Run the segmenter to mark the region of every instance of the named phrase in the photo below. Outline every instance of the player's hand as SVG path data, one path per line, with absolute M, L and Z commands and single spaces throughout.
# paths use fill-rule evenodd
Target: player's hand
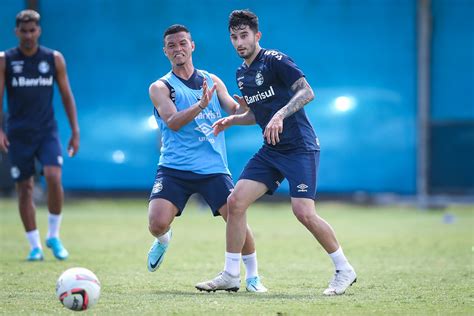
M 214 131 L 214 136 L 216 136 L 221 132 L 232 125 L 233 115 L 223 118 L 220 119 L 213 124 L 212 127 Z
M 239 105 L 239 109 L 236 110 L 236 112 L 240 112 L 240 113 L 245 112 L 246 109 L 248 109 L 248 105 L 243 97 L 238 96 L 240 95 L 234 94 L 233 97 L 238 103 Z M 240 111 L 239 110 L 240 108 Z M 243 109 L 245 110 L 242 110 Z
M 80 138 L 78 133 L 73 133 L 73 134 L 70 139 L 68 145 L 68 156 L 71 157 L 75 156 L 77 153 L 79 149 Z
M 0 151 L 7 153 L 8 152 L 9 142 L 7 137 L 5 133 L 1 130 L 0 131 Z
M 212 96 L 215 91 L 217 86 L 215 85 L 209 89 L 208 86 L 207 81 L 208 80 L 204 79 L 202 87 L 202 96 L 200 101 L 199 102 L 200 107 L 202 108 L 206 108 L 212 98 Z
M 269 122 L 266 127 L 263 135 L 269 145 L 270 144 L 275 145 L 280 142 L 279 135 L 283 130 L 283 118 L 280 114 L 275 114 Z

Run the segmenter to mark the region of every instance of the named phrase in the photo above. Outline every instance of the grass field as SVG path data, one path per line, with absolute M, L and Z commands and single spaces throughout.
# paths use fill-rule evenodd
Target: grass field
M 71 314 L 55 298 L 55 281 L 64 269 L 76 266 L 86 267 L 95 272 L 103 285 L 99 304 L 86 313 L 132 315 L 206 314 L 223 315 L 233 314 L 252 315 L 335 315 L 357 314 L 390 315 L 422 314 L 427 315 L 474 314 L 473 249 L 474 212 L 472 207 L 457 207 L 442 211 L 420 211 L 408 208 L 390 207 L 365 207 L 323 203 L 318 206 L 318 212 L 333 225 L 348 257 L 358 272 L 358 282 L 342 297 L 325 297 L 321 294 L 333 272 L 332 263 L 313 238 L 292 215 L 288 204 L 257 204 L 249 212 L 249 222 L 253 229 L 257 243 L 260 273 L 270 292 L 258 295 L 248 293 L 242 288 L 238 293 L 200 293 L 193 288 L 195 283 L 215 276 L 223 267 L 225 243 L 225 226 L 221 219 L 213 219 L 209 212 L 199 212 L 195 204 L 190 204 L 181 218 L 176 219 L 173 226 L 173 239 L 163 264 L 157 272 L 149 273 L 146 268 L 146 255 L 152 239 L 147 230 L 147 206 L 145 200 L 90 200 L 68 201 L 65 208 L 62 237 L 71 254 L 69 261 L 57 262 L 47 248 L 44 262 L 30 263 L 25 261 L 28 249 L 15 201 L 3 198 L 0 202 L 0 314 Z M 37 218 L 42 239 L 47 230 L 46 209 L 40 205 Z M 455 216 L 454 222 L 448 225 L 442 221 L 446 211 Z

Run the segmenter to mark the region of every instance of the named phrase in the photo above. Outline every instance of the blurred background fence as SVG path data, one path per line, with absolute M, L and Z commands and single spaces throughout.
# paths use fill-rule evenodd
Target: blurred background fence
M 196 45 L 193 59 L 196 67 L 210 71 L 223 79 L 231 93 L 239 93 L 235 81 L 235 70 L 241 63 L 229 40 L 226 20 L 233 9 L 249 8 L 259 16 L 263 47 L 279 49 L 293 58 L 305 73 L 316 94 L 315 100 L 305 108 L 321 142 L 321 159 L 317 190 L 322 193 L 343 194 L 358 192 L 414 195 L 420 191 L 420 182 L 426 184 L 426 194 L 474 194 L 474 0 L 318 0 L 273 1 L 97 0 L 46 0 L 42 1 L 2 0 L 0 4 L 0 51 L 18 45 L 13 32 L 16 12 L 29 6 L 37 7 L 42 17 L 41 44 L 62 52 L 66 59 L 72 88 L 77 102 L 81 135 L 81 148 L 78 156 L 73 159 L 65 159 L 63 179 L 65 190 L 149 190 L 152 184 L 159 155 L 159 133 L 152 118 L 153 108 L 148 96 L 148 85 L 169 71 L 170 65 L 162 51 L 162 33 L 170 25 L 178 22 L 189 27 Z M 229 165 L 234 177 L 238 177 L 246 162 L 262 144 L 261 130 L 255 127 L 233 127 L 226 133 Z M 68 143 L 69 128 L 59 95 L 55 94 L 54 105 L 63 147 Z M 2 155 L 0 176 L 4 187 L 11 185 L 7 163 Z M 427 43 L 427 58 L 419 58 L 420 44 Z M 420 33 L 420 22 L 428 29 L 427 33 Z M 285 194 L 288 190 L 286 181 L 279 192 Z M 426 119 L 420 123 L 420 112 L 426 113 Z M 422 92 L 427 102 L 419 105 Z M 420 11 L 429 19 L 420 21 Z M 420 91 L 420 84 L 426 86 L 427 90 Z M 426 168 L 426 173 L 420 173 L 420 168 Z M 423 149 L 426 154 L 420 162 Z

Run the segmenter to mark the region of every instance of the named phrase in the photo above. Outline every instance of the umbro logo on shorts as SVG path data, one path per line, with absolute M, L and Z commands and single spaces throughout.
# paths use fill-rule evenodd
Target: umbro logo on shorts
M 298 192 L 307 192 L 308 185 L 307 187 L 307 185 L 302 183 L 303 184 L 300 184 L 297 186 L 298 190 Z

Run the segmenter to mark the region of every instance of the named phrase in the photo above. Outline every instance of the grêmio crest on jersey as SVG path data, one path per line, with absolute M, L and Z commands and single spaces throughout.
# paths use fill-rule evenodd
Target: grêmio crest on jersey
M 288 58 L 285 59 L 283 54 L 277 51 L 262 49 L 249 67 L 244 63 L 237 69 L 237 84 L 242 93 L 243 97 L 249 106 L 260 101 L 273 102 L 280 89 L 284 95 L 286 88 L 285 83 L 278 79 L 281 71 L 275 71 L 276 68 L 280 67 L 277 63 L 288 64 Z

